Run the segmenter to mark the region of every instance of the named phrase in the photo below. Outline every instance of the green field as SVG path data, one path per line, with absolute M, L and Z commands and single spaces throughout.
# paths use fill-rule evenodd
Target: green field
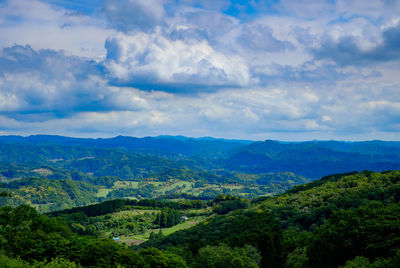
M 149 214 L 155 214 L 160 211 L 158 210 L 151 210 L 145 209 L 147 210 L 142 210 L 138 209 L 140 210 L 126 210 L 118 212 L 113 212 L 115 213 L 109 214 L 112 218 L 117 219 L 124 218 L 128 218 L 140 215 Z
M 178 187 L 180 187 L 186 189 L 191 189 L 193 184 L 189 182 L 185 181 L 181 181 L 177 180 L 175 182 L 167 184 L 161 185 L 162 189 L 160 190 L 163 192 L 170 191 Z
M 113 186 L 113 188 L 117 189 L 120 188 L 139 188 L 139 182 L 137 181 L 116 181 Z
M 112 191 L 112 189 L 108 189 L 107 188 L 103 189 L 99 189 L 98 193 L 97 193 L 96 197 L 107 197 L 108 193 Z
M 135 235 L 129 236 L 121 236 L 120 238 L 122 243 L 133 244 L 139 244 L 148 240 L 150 235 L 150 233 L 154 232 L 157 233 L 161 230 L 164 236 L 165 235 L 169 235 L 177 231 L 186 229 L 190 228 L 203 221 L 208 217 L 205 216 L 196 216 L 198 217 L 194 217 L 190 218 L 184 222 L 169 228 L 163 228 L 151 229 L 142 234 Z

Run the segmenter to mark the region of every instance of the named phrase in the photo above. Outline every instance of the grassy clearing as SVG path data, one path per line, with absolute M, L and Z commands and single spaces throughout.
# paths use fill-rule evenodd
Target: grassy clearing
M 222 188 L 232 189 L 230 190 L 235 189 L 243 189 L 244 187 L 243 185 L 233 184 L 224 184 L 223 183 Z
M 159 212 L 159 210 L 142 210 L 138 209 L 140 210 L 128 210 L 117 212 L 115 212 L 111 214 L 108 214 L 113 218 L 117 219 L 122 218 L 128 218 L 139 215 L 142 215 L 146 213 L 150 214 Z
M 115 189 L 124 188 L 135 189 L 139 187 L 139 182 L 135 181 L 115 181 L 113 187 Z
M 157 195 L 166 194 L 164 193 L 176 190 L 178 192 L 186 192 L 191 190 L 193 186 L 193 183 L 186 181 L 174 180 L 163 182 L 156 181 L 150 180 L 140 181 L 115 181 L 111 189 L 100 189 L 95 197 L 106 197 L 112 191 L 118 189 L 138 189 L 150 184 L 156 187 L 154 191 Z
M 161 228 L 163 235 L 169 235 L 177 231 L 186 229 L 190 228 L 194 226 L 200 222 L 205 220 L 208 217 L 204 216 L 200 216 L 196 217 L 190 218 L 188 220 L 172 227 L 166 228 Z M 142 234 L 135 235 L 131 236 L 126 236 L 125 235 L 124 240 L 131 240 L 146 241 L 149 239 L 150 233 L 154 232 L 158 233 L 160 229 L 158 228 L 156 229 L 152 229 Z M 121 240 L 122 242 L 122 237 Z
M 170 184 L 164 185 L 163 184 L 162 189 L 165 193 L 165 191 L 170 191 L 177 187 L 184 187 L 186 189 L 191 189 L 192 187 L 192 183 L 185 181 L 177 181 L 177 182 Z
M 250 174 L 242 173 L 238 173 L 236 174 L 235 175 L 235 176 L 242 180 L 250 181 L 254 181 L 258 179 L 260 176 L 256 174 Z
M 49 169 L 43 168 L 38 168 L 40 169 L 35 169 L 31 171 L 39 174 L 39 175 L 43 176 L 52 175 L 53 173 L 53 171 Z
M 139 183 L 139 187 L 141 187 L 151 184 L 157 187 L 159 187 L 163 185 L 164 183 L 165 185 L 165 182 L 153 181 L 153 179 L 149 179 L 142 181 Z
M 156 187 L 155 191 L 159 194 L 164 194 L 168 192 L 176 190 L 178 192 L 186 192 L 192 189 L 193 185 L 193 183 L 187 181 L 183 181 L 174 179 L 163 182 L 158 181 L 154 181 L 149 179 L 150 180 L 141 181 L 138 186 L 139 188 L 150 184 L 155 186 Z
M 112 189 L 99 189 L 98 194 L 97 192 L 96 197 L 107 197 L 108 193 L 112 191 Z
M 185 212 L 188 214 L 194 213 L 199 214 L 203 214 L 210 213 L 212 212 L 212 208 L 210 207 L 206 207 L 208 208 L 198 209 L 194 209 L 186 210 Z
M 121 236 L 120 239 L 121 243 L 124 243 L 128 245 L 139 245 L 144 242 L 145 242 L 145 240 L 141 240 L 133 239 L 132 237 L 126 236 Z
M 235 184 L 220 184 L 222 185 L 214 184 L 208 184 L 202 187 L 188 189 L 187 192 L 195 196 L 197 196 L 199 195 L 206 190 L 211 190 L 222 191 L 223 189 L 238 190 L 240 191 L 241 190 L 245 188 L 247 186 Z M 255 188 L 253 187 L 247 187 L 250 188 Z

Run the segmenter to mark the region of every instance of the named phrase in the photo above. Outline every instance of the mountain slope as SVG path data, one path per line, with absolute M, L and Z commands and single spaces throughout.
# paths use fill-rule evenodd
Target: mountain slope
M 180 231 L 159 240 L 147 242 L 141 247 L 154 246 L 161 248 L 174 248 L 172 247 L 195 249 L 193 255 L 196 251 L 196 247 L 221 243 L 229 244 L 248 241 L 261 251 L 263 258 L 269 259 L 265 252 L 275 252 L 278 240 L 285 259 L 284 263 L 277 263 L 273 266 L 265 263 L 263 267 L 336 267 L 357 258 L 363 258 L 368 262 L 380 263 L 384 266 L 370 266 L 373 267 L 397 267 L 391 266 L 400 255 L 400 221 L 400 171 L 390 172 L 356 172 L 329 176 L 317 181 L 296 187 L 279 196 L 254 200 L 254 206 L 246 210 L 237 210 L 226 215 L 215 217 L 191 229 Z M 264 214 L 264 225 L 257 227 L 280 225 L 275 230 L 276 240 L 270 240 L 266 237 L 263 246 L 252 241 L 249 234 L 247 237 L 237 236 L 236 232 L 245 233 L 250 232 L 255 233 L 253 223 Z M 243 225 L 235 222 L 244 215 L 248 217 Z M 228 229 L 230 225 L 238 227 L 233 230 Z M 200 245 L 192 243 L 201 241 Z M 274 223 L 266 219 L 273 219 Z
M 135 201 L 115 200 L 92 206 L 65 211 L 54 214 L 65 218 L 48 218 L 44 215 L 39 215 L 29 207 L 23 206 L 14 209 L 7 207 L 0 209 L 0 227 L 1 249 L 0 260 L 13 261 L 10 257 L 20 256 L 27 266 L 34 261 L 42 261 L 56 257 L 62 257 L 67 261 L 86 266 L 95 265 L 136 265 L 135 267 L 329 267 L 398 267 L 400 254 L 400 170 L 383 172 L 372 172 L 368 171 L 331 175 L 310 183 L 297 186 L 281 195 L 256 199 L 250 202 L 236 197 L 220 196 L 209 202 L 169 202 L 151 200 Z M 124 206 L 130 202 L 134 204 L 148 206 L 149 212 L 165 206 L 177 208 L 184 206 L 188 208 L 210 206 L 200 222 L 194 223 L 193 227 L 164 236 L 162 232 L 152 233 L 147 242 L 142 244 L 134 251 L 109 239 L 91 237 L 86 234 L 96 235 L 96 230 L 106 230 L 112 234 L 124 232 L 140 232 L 140 222 L 146 219 L 148 226 L 154 226 L 155 213 L 141 213 L 131 206 Z M 230 210 L 226 215 L 209 215 L 211 211 L 222 214 L 220 208 L 224 206 Z M 25 181 L 14 181 L 10 186 L 23 186 Z M 124 225 L 127 229 L 123 230 L 119 227 Z M 59 179 L 58 183 L 66 183 Z
M 353 171 L 372 170 L 376 171 L 391 170 L 400 168 L 400 149 L 389 144 L 382 142 L 375 144 L 372 151 L 370 142 L 353 144 L 351 143 L 329 142 L 282 143 L 274 141 L 267 141 L 254 143 L 243 147 L 225 160 L 224 167 L 232 171 L 239 172 L 255 173 L 276 172 L 288 171 L 311 178 L 318 178 L 329 174 Z

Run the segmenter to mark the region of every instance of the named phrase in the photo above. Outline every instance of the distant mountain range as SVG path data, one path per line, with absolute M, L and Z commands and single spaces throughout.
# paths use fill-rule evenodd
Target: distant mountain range
M 353 171 L 371 170 L 376 171 L 391 170 L 400 168 L 400 142 L 388 142 L 378 141 L 356 142 L 319 141 L 292 143 L 284 143 L 268 140 L 264 142 L 257 142 L 240 147 L 239 150 L 226 159 L 225 164 L 226 169 L 254 173 L 273 172 L 288 171 L 311 178 L 318 178 L 329 174 Z
M 334 173 L 368 170 L 376 171 L 400 169 L 400 142 L 382 141 L 349 142 L 335 141 L 283 142 L 268 140 L 261 142 L 256 142 L 245 140 L 229 140 L 209 138 L 191 138 L 180 136 L 167 136 L 136 138 L 123 136 L 101 139 L 79 138 L 45 135 L 35 135 L 26 137 L 18 136 L 0 136 L 0 163 L 7 163 L 22 164 L 28 162 L 47 163 L 54 163 L 58 159 L 71 160 L 68 167 L 73 167 L 79 170 L 82 165 L 82 160 L 76 167 L 73 163 L 77 159 L 85 159 L 84 164 L 96 168 L 96 164 L 103 165 L 99 158 L 103 159 L 110 156 L 110 150 L 114 150 L 111 155 L 117 158 L 135 155 L 136 163 L 140 162 L 139 158 L 147 158 L 152 165 L 165 165 L 178 167 L 183 165 L 208 170 L 222 170 L 234 172 L 257 174 L 264 173 L 290 172 L 310 178 L 315 179 Z M 81 171 L 89 172 L 87 168 Z

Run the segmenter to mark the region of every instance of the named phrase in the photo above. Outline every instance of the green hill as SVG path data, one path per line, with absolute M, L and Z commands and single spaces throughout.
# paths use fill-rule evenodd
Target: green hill
M 122 199 L 56 212 L 45 216 L 26 206 L 0 208 L 0 259 L 10 267 L 49 266 L 74 267 L 77 263 L 85 266 L 110 267 L 119 265 L 123 267 L 328 267 L 398 267 L 400 257 L 400 170 L 381 172 L 354 172 L 328 176 L 316 181 L 295 187 L 278 196 L 248 200 L 232 196 L 221 195 L 207 202 L 199 200 L 175 201 L 144 199 L 139 201 Z M 60 187 L 72 195 L 76 186 L 59 179 Z M 24 185 L 24 180 L 9 183 L 10 188 Z M 3 194 L 0 198 L 12 200 L 14 195 Z M 116 237 L 128 245 L 116 242 L 108 237 Z M 185 220 L 180 215 L 187 215 Z M 42 182 L 36 181 L 38 187 Z
M 178 232 L 157 241 L 150 241 L 140 246 L 154 246 L 167 249 L 171 248 L 190 249 L 191 254 L 196 255 L 202 247 L 211 246 L 222 243 L 235 247 L 247 244 L 251 245 L 258 249 L 262 257 L 262 267 L 337 267 L 355 259 L 353 263 L 360 261 L 369 262 L 390 267 L 400 257 L 400 203 L 400 171 L 378 173 L 366 172 L 337 175 L 326 177 L 319 181 L 297 187 L 281 195 L 263 200 L 254 200 L 252 207 L 246 210 L 238 210 L 225 215 L 213 217 L 191 229 Z M 257 223 L 261 217 L 262 225 Z M 278 262 L 273 263 L 271 259 Z

